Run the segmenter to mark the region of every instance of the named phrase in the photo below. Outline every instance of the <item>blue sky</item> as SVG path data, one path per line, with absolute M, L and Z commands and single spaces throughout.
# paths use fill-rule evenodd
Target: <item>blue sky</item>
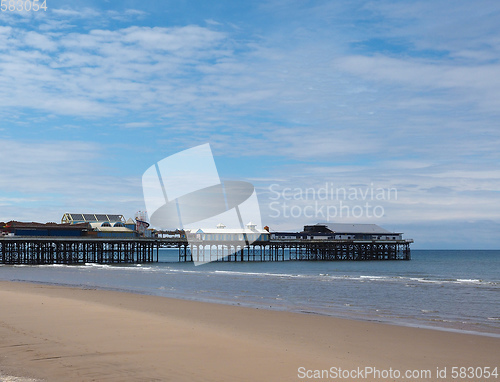
M 310 208 L 346 205 L 352 210 L 367 203 L 362 198 L 341 200 L 300 197 L 300 190 L 341 189 L 363 192 L 368 189 L 397 189 L 397 199 L 368 201 L 383 211 L 383 216 L 337 216 L 330 221 L 374 223 L 416 239 L 415 248 L 500 248 L 500 4 L 496 1 L 268 1 L 264 2 L 142 1 L 47 1 L 47 12 L 0 12 L 0 220 L 59 221 L 65 212 L 122 213 L 128 217 L 145 208 L 141 188 L 142 173 L 154 163 L 174 153 L 209 141 L 222 179 L 251 181 L 257 189 L 264 223 L 276 230 L 296 230 L 307 224 L 326 220 Z M 294 208 L 295 217 L 284 217 L 285 208 Z

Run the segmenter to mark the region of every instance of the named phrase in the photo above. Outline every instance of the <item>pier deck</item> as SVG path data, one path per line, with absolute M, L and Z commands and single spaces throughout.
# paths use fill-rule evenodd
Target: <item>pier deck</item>
M 164 239 L 157 238 L 151 239 L 140 238 L 132 239 L 69 237 L 20 237 L 0 237 L 0 264 L 24 264 L 28 265 L 47 264 L 78 264 L 93 263 L 110 264 L 159 262 L 159 249 L 170 247 L 179 248 L 178 262 L 197 262 L 219 261 L 242 262 L 295 261 L 359 261 L 382 260 L 411 260 L 410 246 L 413 240 L 389 240 L 385 241 L 349 240 L 284 240 L 258 241 L 246 246 L 239 242 L 199 242 L 176 238 Z

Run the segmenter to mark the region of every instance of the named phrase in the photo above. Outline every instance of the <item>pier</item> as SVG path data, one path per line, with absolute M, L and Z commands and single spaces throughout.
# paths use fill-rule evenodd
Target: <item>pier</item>
M 388 260 L 411 260 L 410 245 L 414 240 L 367 241 L 361 240 L 321 240 L 305 239 L 303 240 L 283 240 L 257 241 L 247 246 L 242 245 L 241 242 L 223 242 L 191 241 L 179 247 L 179 262 L 186 262 L 194 261 L 201 262 L 215 261 L 226 262 L 312 261 L 365 261 Z
M 364 261 L 387 260 L 411 260 L 410 244 L 414 241 L 410 240 L 318 240 L 313 239 L 256 241 L 249 245 L 244 245 L 240 242 L 200 241 L 187 240 L 182 238 L 125 238 L 121 239 L 107 238 L 69 237 L 0 237 L 0 264 L 9 264 L 39 265 L 46 264 L 73 264 L 98 263 L 102 264 L 151 263 L 159 261 L 159 249 L 164 248 L 178 248 L 178 262 L 206 262 L 210 261 L 233 262 L 305 261 Z
M 9 264 L 41 265 L 46 264 L 77 264 L 94 263 L 109 264 L 132 263 L 149 263 L 158 261 L 159 250 L 160 246 L 157 240 L 145 239 L 118 239 L 84 238 L 76 237 L 72 238 L 62 237 L 6 237 L 0 239 L 0 264 Z

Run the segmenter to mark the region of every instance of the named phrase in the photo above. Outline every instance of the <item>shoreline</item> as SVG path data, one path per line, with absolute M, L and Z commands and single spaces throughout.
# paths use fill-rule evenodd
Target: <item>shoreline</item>
M 482 327 L 483 330 L 474 330 L 470 327 L 474 325 L 470 323 L 461 323 L 466 327 L 462 329 L 458 323 L 453 323 L 448 326 L 443 325 L 443 322 L 434 325 L 406 317 L 397 319 L 392 317 L 378 316 L 375 318 L 367 312 L 361 312 L 356 315 L 339 311 L 333 313 L 311 310 L 283 308 L 255 302 L 241 301 L 240 302 L 214 298 L 195 298 L 188 294 L 183 295 L 167 296 L 131 289 L 107 287 L 92 285 L 77 285 L 65 283 L 50 282 L 23 280 L 0 280 L 0 286 L 2 282 L 13 283 L 22 283 L 88 290 L 98 290 L 122 293 L 126 293 L 177 300 L 197 302 L 222 305 L 282 312 L 288 312 L 296 314 L 315 315 L 362 322 L 375 323 L 404 327 L 447 332 L 454 333 L 475 335 L 496 338 L 500 338 L 500 332 L 487 331 L 488 328 Z
M 439 369 L 464 366 L 485 367 L 498 367 L 499 338 L 407 327 L 375 322 L 351 320 L 322 315 L 297 313 L 175 299 L 150 295 L 42 284 L 0 281 L 0 298 L 5 309 L 0 313 L 0 374 L 21 376 L 51 381 L 115 381 L 170 380 L 183 381 L 206 380 L 211 381 L 300 380 L 297 370 L 324 370 L 336 367 L 352 370 L 361 367 L 373 367 L 383 370 L 428 370 L 435 373 Z M 449 375 L 442 380 L 453 380 Z

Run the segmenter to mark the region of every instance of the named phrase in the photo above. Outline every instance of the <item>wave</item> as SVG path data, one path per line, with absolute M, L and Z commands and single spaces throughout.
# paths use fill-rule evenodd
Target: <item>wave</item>
M 479 279 L 443 278 L 421 277 L 415 277 L 388 275 L 350 275 L 342 274 L 336 275 L 320 273 L 316 274 L 285 273 L 269 272 L 255 272 L 228 270 L 197 270 L 175 269 L 176 268 L 165 269 L 157 268 L 153 271 L 165 271 L 168 273 L 187 273 L 205 275 L 214 275 L 222 277 L 226 276 L 286 279 L 306 279 L 324 282 L 349 281 L 356 282 L 377 282 L 402 283 L 418 285 L 419 284 L 435 284 L 439 285 L 446 284 L 454 284 L 466 286 L 479 286 L 498 287 L 500 283 L 496 281 L 491 281 Z
M 264 272 L 251 272 L 231 271 L 227 271 L 217 270 L 212 273 L 219 274 L 237 275 L 240 276 L 254 276 L 273 277 L 277 277 L 281 278 L 283 277 L 290 278 L 303 277 L 307 278 L 308 276 L 309 275 L 291 274 L 274 273 Z
M 459 283 L 473 283 L 478 284 L 482 282 L 484 280 L 476 279 L 458 279 L 454 282 Z
M 30 267 L 66 269 L 85 271 L 121 272 L 130 273 L 151 273 L 168 275 L 183 274 L 188 274 L 204 276 L 229 277 L 308 280 L 316 282 L 329 283 L 345 282 L 376 283 L 402 283 L 409 287 L 418 287 L 450 285 L 467 287 L 490 288 L 497 290 L 500 286 L 500 280 L 486 280 L 478 278 L 454 277 L 442 277 L 423 274 L 406 274 L 401 275 L 368 273 L 364 274 L 333 272 L 328 273 L 322 272 L 302 272 L 256 271 L 255 268 L 247 271 L 238 269 L 234 270 L 230 269 L 212 269 L 193 267 L 188 264 L 182 264 L 178 266 L 165 263 L 151 264 L 106 264 L 86 263 L 78 265 L 55 264 L 34 266 L 28 265 L 17 265 L 13 267 Z

